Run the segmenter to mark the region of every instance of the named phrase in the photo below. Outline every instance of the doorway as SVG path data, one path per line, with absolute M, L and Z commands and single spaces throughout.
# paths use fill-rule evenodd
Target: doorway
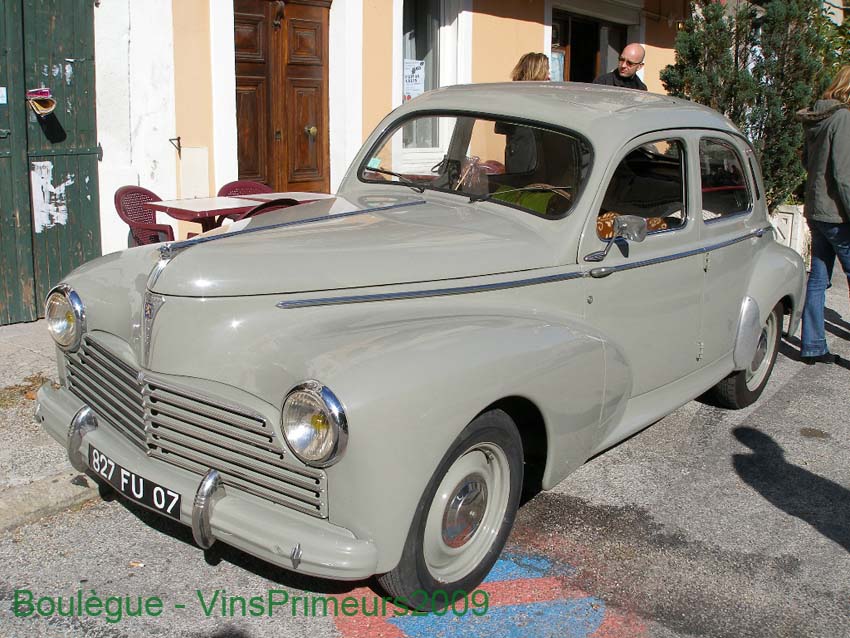
M 239 178 L 261 182 L 280 192 L 293 191 L 327 192 L 330 188 L 328 130 L 328 28 L 331 0 L 234 0 L 234 30 L 236 74 L 237 149 Z
M 583 16 L 579 16 L 561 11 L 554 11 L 552 23 L 552 51 L 553 59 L 562 60 L 563 76 L 552 77 L 553 81 L 591 82 L 597 77 L 611 69 L 606 68 L 609 51 L 616 51 L 617 55 L 626 44 L 627 27 Z M 553 65 L 553 70 L 562 65 Z

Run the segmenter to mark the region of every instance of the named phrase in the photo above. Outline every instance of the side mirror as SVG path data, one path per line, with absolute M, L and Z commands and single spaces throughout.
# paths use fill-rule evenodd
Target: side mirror
M 647 223 L 645 218 L 633 215 L 621 215 L 614 218 L 613 231 L 604 250 L 591 253 L 585 256 L 584 260 L 590 262 L 600 262 L 604 260 L 614 243 L 619 239 L 624 239 L 628 241 L 642 242 L 647 237 Z

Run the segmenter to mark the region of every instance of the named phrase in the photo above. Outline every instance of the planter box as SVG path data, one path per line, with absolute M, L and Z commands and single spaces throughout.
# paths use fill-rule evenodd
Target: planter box
M 790 247 L 801 255 L 805 262 L 809 263 L 811 241 L 809 230 L 804 218 L 802 205 L 781 205 L 771 214 L 771 222 L 776 230 L 775 235 L 776 241 Z

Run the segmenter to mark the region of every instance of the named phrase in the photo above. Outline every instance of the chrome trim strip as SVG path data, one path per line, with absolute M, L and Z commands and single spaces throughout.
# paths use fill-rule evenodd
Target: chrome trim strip
M 247 228 L 240 230 L 206 237 L 200 236 L 190 239 L 166 244 L 161 250 L 169 250 L 168 255 L 173 256 L 175 251 L 196 245 L 226 238 L 239 236 L 251 233 L 307 224 L 370 213 L 387 211 L 403 207 L 415 206 L 425 204 L 426 200 L 415 200 L 407 202 L 403 202 L 381 207 L 376 207 L 317 217 L 253 228 Z
M 627 263 L 611 267 L 613 272 L 629 270 L 655 264 L 678 260 L 692 256 L 707 253 L 727 247 L 755 237 L 762 237 L 767 229 L 766 227 L 762 227 L 749 232 L 745 235 L 708 246 L 698 248 L 692 250 L 635 262 Z
M 161 295 L 152 293 L 148 290 L 145 290 L 144 297 L 142 319 L 142 367 L 146 367 L 149 365 L 150 355 L 151 339 L 154 322 L 159 311 L 165 303 L 165 297 Z
M 724 221 L 729 220 L 738 219 L 749 216 L 754 210 L 752 206 L 746 210 L 736 212 L 710 219 L 704 219 L 703 223 L 707 225 L 712 225 Z
M 212 533 L 210 520 L 215 503 L 224 495 L 224 491 L 219 473 L 211 468 L 206 474 L 199 485 L 194 498 L 192 513 L 192 529 L 193 537 L 197 545 L 203 549 L 211 548 L 216 539 Z
M 279 302 L 276 306 L 282 309 L 292 309 L 306 307 L 404 299 L 412 299 L 439 296 L 459 295 L 505 289 L 577 279 L 585 276 L 580 271 L 527 279 L 452 288 L 447 288 L 366 295 L 358 295 L 287 301 Z
M 166 244 L 159 248 L 160 254 L 160 258 L 155 265 L 149 274 L 146 286 L 147 290 L 152 290 L 156 283 L 162 272 L 174 256 L 174 252 L 171 248 L 171 244 Z
M 284 310 L 320 306 L 432 297 L 467 294 L 544 284 L 591 276 L 591 270 L 587 272 L 577 272 L 481 285 L 411 291 L 365 295 L 357 295 L 284 301 L 277 303 L 276 307 Z M 756 237 L 760 237 L 773 230 L 771 225 L 753 230 L 745 235 L 709 246 L 674 254 L 636 262 L 612 266 L 606 275 L 622 271 L 684 258 L 713 251 Z

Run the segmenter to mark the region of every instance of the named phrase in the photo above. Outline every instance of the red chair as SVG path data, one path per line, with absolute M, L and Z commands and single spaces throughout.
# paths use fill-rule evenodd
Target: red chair
M 149 202 L 162 201 L 153 191 L 137 186 L 123 186 L 116 191 L 114 197 L 115 208 L 119 216 L 130 228 L 128 239 L 128 247 L 136 246 L 174 240 L 172 228 L 168 225 L 156 223 L 156 212 L 143 206 Z
M 272 188 L 262 183 L 249 180 L 239 180 L 227 183 L 220 188 L 217 194 L 219 196 L 225 196 L 238 197 L 242 195 L 246 195 L 268 193 L 274 192 Z
M 274 192 L 272 188 L 262 183 L 249 180 L 238 180 L 227 183 L 220 188 L 217 194 L 219 196 L 238 197 L 244 195 L 248 195 L 268 193 Z M 220 226 L 225 217 L 234 221 L 241 219 L 241 215 L 222 215 L 216 219 L 216 226 Z

